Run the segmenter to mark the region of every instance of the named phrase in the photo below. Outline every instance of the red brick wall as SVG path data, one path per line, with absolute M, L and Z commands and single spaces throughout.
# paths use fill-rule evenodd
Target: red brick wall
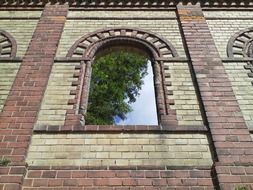
M 234 94 L 232 87 L 227 75 L 216 47 L 201 9 L 198 5 L 192 6 L 177 5 L 177 10 L 184 37 L 189 55 L 195 75 L 200 95 L 203 105 L 214 146 L 216 158 L 216 171 L 219 184 L 222 189 L 233 189 L 236 185 L 240 184 L 250 185 L 253 181 L 253 177 L 251 172 L 253 164 L 253 143 L 249 131 L 243 118 L 237 101 Z
M 20 189 L 26 169 L 25 166 L 25 159 L 33 129 L 43 96 L 47 83 L 56 52 L 56 49 L 59 42 L 65 21 L 68 9 L 68 6 L 62 5 L 57 5 L 53 6 L 46 6 L 38 23 L 24 58 L 5 104 L 0 116 L 0 128 L 1 140 L 0 144 L 1 152 L 0 158 L 10 159 L 10 167 L 4 167 L 0 168 L 0 188 L 6 190 L 13 190 Z
M 51 190 L 56 189 L 66 190 L 70 188 L 78 190 L 84 189 L 101 190 L 110 190 L 114 189 L 121 190 L 140 190 L 169 189 L 206 190 L 210 190 L 214 188 L 209 170 L 139 170 L 52 170 L 35 170 L 31 169 L 28 173 L 23 186 L 25 190 L 38 190 L 47 189 Z

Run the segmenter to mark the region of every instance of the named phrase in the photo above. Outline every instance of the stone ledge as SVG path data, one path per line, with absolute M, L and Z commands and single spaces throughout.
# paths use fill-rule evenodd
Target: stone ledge
M 170 126 L 162 125 L 164 126 L 152 125 L 124 125 L 120 126 L 112 125 L 90 125 L 80 126 L 82 125 L 76 126 L 70 126 L 50 125 L 40 125 L 42 126 L 38 126 L 37 125 L 33 132 L 40 133 L 45 133 L 66 132 L 100 132 L 129 133 L 156 133 L 177 132 L 198 133 L 207 133 L 208 131 L 207 127 L 203 125 L 196 126 L 182 125 L 176 125 Z

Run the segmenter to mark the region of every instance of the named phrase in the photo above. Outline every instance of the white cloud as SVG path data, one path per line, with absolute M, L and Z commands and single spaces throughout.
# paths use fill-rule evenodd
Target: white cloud
M 154 85 L 152 67 L 150 62 L 148 62 L 148 75 L 146 75 L 144 79 L 144 83 L 140 92 L 140 96 L 138 96 L 136 102 L 134 102 L 131 106 L 133 110 L 133 111 L 127 114 L 127 119 L 124 119 L 126 120 L 115 123 L 118 125 L 146 125 L 144 124 L 152 125 L 156 125 L 158 124 L 157 119 L 157 115 L 155 99 Z

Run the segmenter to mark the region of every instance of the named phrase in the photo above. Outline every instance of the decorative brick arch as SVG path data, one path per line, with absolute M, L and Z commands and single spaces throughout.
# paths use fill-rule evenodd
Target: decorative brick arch
M 252 27 L 240 31 L 234 34 L 230 39 L 227 46 L 227 53 L 228 57 L 234 58 L 235 57 L 243 57 L 247 58 L 249 57 L 253 57 L 253 27 Z
M 16 56 L 17 46 L 15 39 L 7 32 L 3 30 L 0 30 L 0 57 L 9 57 L 14 58 Z
M 155 34 L 148 31 L 131 28 L 107 28 L 105 29 L 99 30 L 84 36 L 75 42 L 68 52 L 67 57 L 80 57 L 89 58 L 93 57 L 96 52 L 101 48 L 108 44 L 122 44 L 120 43 L 135 44 L 139 46 L 139 47 L 151 53 L 152 58 L 156 59 L 156 58 L 179 57 L 175 49 L 170 42 L 159 36 Z
M 152 63 L 154 78 L 154 84 L 156 95 L 156 99 L 158 119 L 160 124 L 170 124 L 177 125 L 177 121 L 176 112 L 169 107 L 174 104 L 174 100 L 168 99 L 168 95 L 173 93 L 167 90 L 167 86 L 171 86 L 171 84 L 165 82 L 169 77 L 165 72 L 164 65 L 162 60 L 168 58 L 179 57 L 174 47 L 168 41 L 157 35 L 153 33 L 147 31 L 131 28 L 108 28 L 100 30 L 87 34 L 75 42 L 68 52 L 66 57 L 71 58 L 83 58 L 86 60 L 81 62 L 86 66 L 80 66 L 79 80 L 80 87 L 78 87 L 78 93 L 73 102 L 77 102 L 75 108 L 79 109 L 78 113 L 84 116 L 86 112 L 87 108 L 89 92 L 89 88 L 91 76 L 92 68 L 91 70 L 92 61 L 95 55 L 101 50 L 115 46 L 124 46 L 136 48 L 141 50 L 149 55 Z M 86 120 L 83 117 L 80 122 L 83 123 L 82 120 Z M 66 118 L 68 121 L 68 116 Z

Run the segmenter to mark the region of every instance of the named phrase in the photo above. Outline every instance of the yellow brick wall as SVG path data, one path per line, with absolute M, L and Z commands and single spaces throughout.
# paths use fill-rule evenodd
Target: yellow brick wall
M 77 78 L 74 78 L 73 76 L 75 72 L 75 67 L 76 65 L 80 65 L 80 63 L 54 63 L 50 76 L 44 97 L 41 105 L 41 109 L 39 113 L 38 118 L 36 125 L 36 126 L 47 125 L 64 125 L 66 110 L 69 109 L 73 109 L 73 105 L 68 105 L 68 100 L 74 98 L 74 95 L 70 95 L 70 91 L 75 89 L 77 88 L 71 85 L 73 81 L 77 81 Z
M 174 11 L 164 11 L 158 10 L 160 11 L 141 10 L 128 11 L 122 10 L 119 11 L 115 10 L 111 11 L 97 10 L 96 11 L 92 10 L 86 10 L 84 11 L 69 11 L 68 16 L 68 18 L 73 18 L 92 17 L 100 17 L 101 19 L 106 18 L 113 18 L 111 17 L 118 18 L 144 18 L 142 17 L 149 18 L 162 18 L 160 17 L 167 18 L 176 18 L 176 15 Z
M 168 86 L 167 89 L 173 91 L 173 95 L 169 95 L 168 98 L 170 99 L 174 99 L 175 101 L 175 105 L 171 105 L 171 109 L 176 109 L 177 117 L 179 125 L 203 125 L 202 117 L 200 111 L 199 105 L 196 94 L 191 77 L 190 71 L 187 62 L 183 63 L 176 62 L 174 63 L 169 62 L 163 64 L 170 69 L 165 72 L 170 74 L 170 78 L 166 78 L 166 80 L 171 82 L 173 86 Z
M 20 65 L 20 63 L 2 63 L 4 62 L 0 63 L 0 112 L 2 111 L 5 101 L 9 93 L 14 80 L 15 80 L 15 77 Z
M 21 57 L 24 56 L 32 36 L 35 28 L 40 16 L 41 12 L 42 11 L 0 11 L 0 30 L 4 30 L 12 35 L 15 39 L 17 43 L 17 57 Z
M 225 68 L 230 80 L 232 84 L 232 87 L 241 110 L 244 118 L 248 127 L 253 130 L 253 88 L 252 84 L 253 78 L 249 78 L 248 76 L 249 70 L 244 69 L 244 66 L 248 64 L 245 62 L 238 63 L 232 62 L 226 62 L 228 63 L 224 63 Z
M 143 12 L 141 11 L 94 11 L 80 12 L 74 11 L 69 11 L 68 16 L 69 19 L 66 21 L 64 31 L 60 43 L 58 50 L 57 57 L 65 57 L 67 53 L 70 48 L 74 43 L 76 41 L 83 36 L 91 32 L 108 27 L 133 27 L 148 30 L 152 32 L 156 33 L 162 36 L 172 43 L 179 55 L 185 57 L 185 54 L 176 17 L 175 12 L 171 11 L 158 11 L 160 12 L 148 11 Z M 157 15 L 155 16 L 163 18 L 167 16 L 169 19 L 138 19 L 136 20 L 131 18 L 135 17 L 136 18 L 145 16 L 148 15 Z M 99 20 L 77 18 L 81 16 L 84 17 L 99 17 Z M 122 19 L 116 19 L 116 17 L 129 17 Z M 102 19 L 109 16 L 110 14 L 110 19 Z M 76 19 L 72 18 L 75 17 Z
M 227 44 L 231 36 L 235 34 L 237 32 L 243 29 L 250 28 L 248 27 L 253 27 L 253 11 L 204 11 L 204 14 L 206 18 L 208 25 L 216 45 L 221 57 L 227 57 L 226 48 L 227 48 Z
M 33 165 L 47 166 L 45 165 L 58 166 L 70 165 L 79 166 L 127 166 L 150 165 L 161 166 L 165 165 L 172 166 L 212 166 L 212 161 L 207 139 L 205 135 L 197 134 L 183 134 L 179 135 L 171 134 L 34 134 L 32 140 L 32 141 L 28 155 L 27 162 L 30 166 Z

